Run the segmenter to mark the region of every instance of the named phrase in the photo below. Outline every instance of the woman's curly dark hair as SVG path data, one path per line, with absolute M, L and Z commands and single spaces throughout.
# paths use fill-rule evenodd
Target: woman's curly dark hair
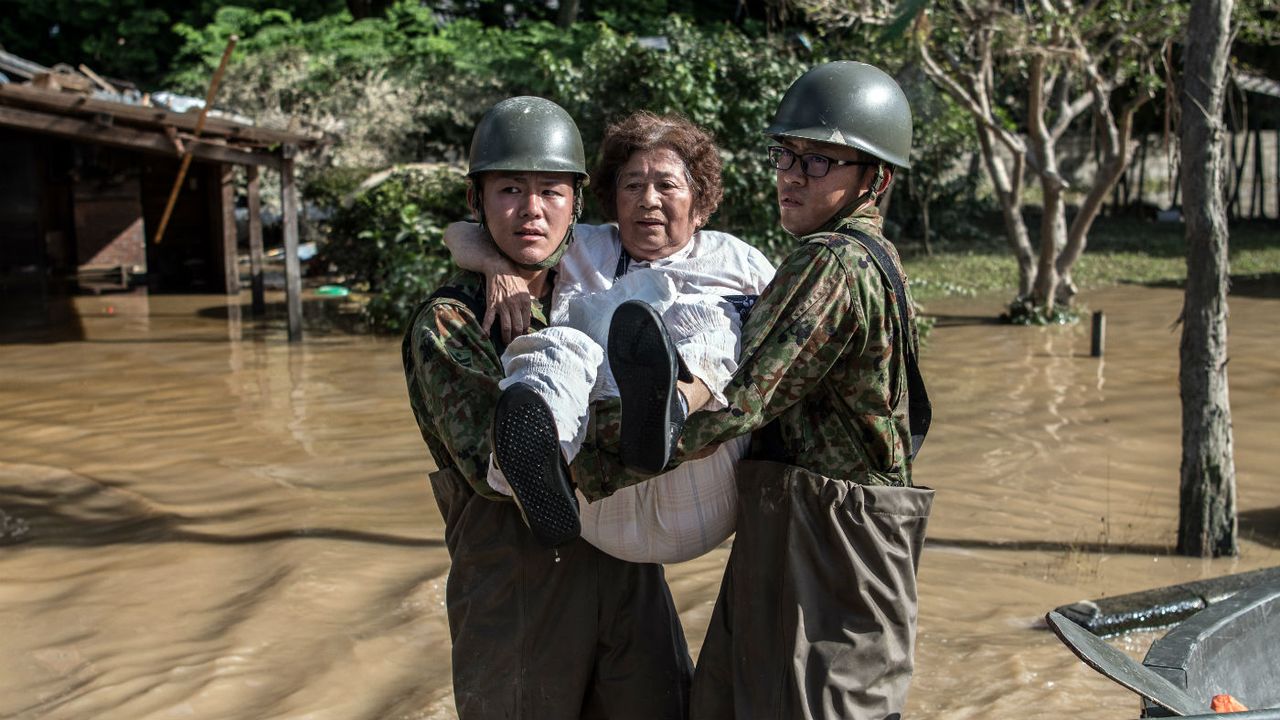
M 682 159 L 687 169 L 693 195 L 692 214 L 707 219 L 719 207 L 723 194 L 721 174 L 722 162 L 711 133 L 676 114 L 661 116 L 645 111 L 637 111 L 621 121 L 608 126 L 601 144 L 601 160 L 593 175 L 591 184 L 607 220 L 617 220 L 616 193 L 618 173 L 635 152 L 667 147 Z

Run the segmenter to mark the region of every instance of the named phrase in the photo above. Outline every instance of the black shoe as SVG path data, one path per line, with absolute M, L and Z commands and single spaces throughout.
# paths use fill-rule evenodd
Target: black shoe
M 678 378 L 691 382 L 692 376 L 681 360 L 657 312 L 645 302 L 633 300 L 621 304 L 612 315 L 608 339 L 609 366 L 618 385 L 622 408 L 620 456 L 624 466 L 650 474 L 660 473 L 671 459 L 683 428 L 685 413 L 676 385 Z
M 491 442 L 497 466 L 505 475 L 524 520 L 539 543 L 550 548 L 563 545 L 579 537 L 581 530 L 578 502 L 571 483 L 568 468 L 563 458 L 553 416 L 545 401 L 527 384 L 515 383 L 502 392 L 496 404 L 491 434 Z

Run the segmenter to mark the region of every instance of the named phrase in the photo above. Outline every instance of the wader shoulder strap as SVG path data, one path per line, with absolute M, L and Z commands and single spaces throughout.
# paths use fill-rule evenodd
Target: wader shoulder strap
M 906 363 L 908 387 L 908 411 L 912 444 L 911 455 L 913 460 L 923 443 L 931 422 L 932 408 L 918 363 L 917 351 L 912 342 L 914 329 L 909 302 L 906 294 L 904 278 L 883 244 L 871 235 L 850 228 L 843 230 L 867 250 L 874 260 L 881 274 L 890 285 L 896 297 L 900 324 L 906 356 Z
M 449 299 L 461 302 L 470 310 L 478 323 L 482 322 L 487 310 L 486 298 L 482 295 L 478 297 L 468 294 L 459 287 L 446 285 L 436 290 L 428 299 L 425 304 L 429 304 L 437 299 Z M 490 339 L 499 357 L 504 352 L 506 346 L 502 339 L 499 325 L 496 321 L 490 329 Z
M 472 295 L 456 285 L 446 285 L 439 288 L 425 301 L 424 306 L 438 299 L 449 299 L 461 302 L 470 310 L 478 323 L 482 322 L 487 310 L 487 297 L 484 292 L 485 287 L 482 283 L 479 295 Z M 490 339 L 499 357 L 504 353 L 507 345 L 503 340 L 499 323 L 495 321 L 490 330 Z M 557 275 L 557 270 L 553 269 L 548 272 L 547 285 L 553 288 Z M 534 330 L 544 327 L 544 323 L 535 316 L 531 321 L 531 325 Z M 415 318 L 420 309 L 413 314 Z

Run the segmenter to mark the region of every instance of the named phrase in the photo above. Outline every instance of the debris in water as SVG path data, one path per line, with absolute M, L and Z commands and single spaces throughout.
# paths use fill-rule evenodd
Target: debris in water
M 23 519 L 10 516 L 0 508 L 0 541 L 7 538 L 16 540 L 29 533 L 29 525 Z

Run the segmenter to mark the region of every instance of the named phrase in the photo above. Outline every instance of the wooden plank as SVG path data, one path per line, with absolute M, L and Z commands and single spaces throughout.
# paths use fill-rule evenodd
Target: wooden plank
M 282 222 L 283 230 L 288 318 L 288 337 L 290 342 L 299 342 L 302 338 L 301 272 L 298 254 L 298 209 L 297 194 L 294 176 L 294 160 L 285 160 L 281 170 L 282 196 Z
M 248 178 L 247 188 L 248 210 L 248 232 L 249 236 L 252 310 L 255 315 L 262 316 L 265 312 L 264 255 L 261 214 L 259 169 L 255 166 L 249 166 L 246 170 Z
M 176 156 L 173 143 L 162 131 L 150 131 L 117 125 L 105 126 L 93 121 L 9 107 L 0 106 L 0 125 L 25 130 L 64 137 L 87 143 L 97 143 L 138 150 L 172 157 Z M 218 143 L 191 139 L 186 144 L 196 159 L 208 161 L 279 168 L 281 161 L 277 156 L 266 152 L 238 150 Z
M 196 113 L 177 113 L 161 108 L 130 105 L 83 95 L 46 90 L 30 85 L 0 84 L 0 104 L 17 104 L 49 110 L 90 116 L 98 114 L 108 114 L 119 120 L 152 126 L 170 125 L 188 131 L 194 130 L 198 121 Z M 290 143 L 306 147 L 324 142 L 323 136 L 316 134 L 296 133 L 247 125 L 222 118 L 207 118 L 204 132 L 264 145 Z
M 88 77 L 102 89 L 108 92 L 117 93 L 117 89 L 86 65 L 82 63 L 77 66 L 82 73 Z
M 219 237 L 224 278 L 224 290 L 227 295 L 238 295 L 241 288 L 239 279 L 237 237 L 234 214 L 235 200 L 235 187 L 234 166 L 229 164 L 221 164 L 215 167 L 218 181 L 216 191 L 215 206 L 213 210 Z

